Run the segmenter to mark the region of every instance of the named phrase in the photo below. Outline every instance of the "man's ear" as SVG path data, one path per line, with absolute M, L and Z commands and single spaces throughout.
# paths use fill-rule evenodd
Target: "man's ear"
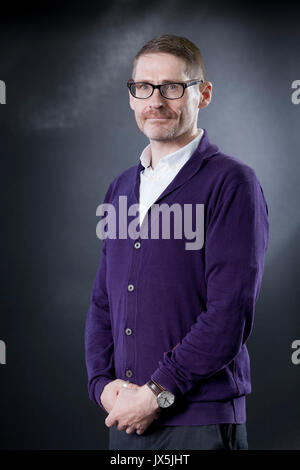
M 198 107 L 199 109 L 204 108 L 210 103 L 212 95 L 212 83 L 208 81 L 207 81 L 203 83 L 202 83 L 200 87 L 201 96 Z

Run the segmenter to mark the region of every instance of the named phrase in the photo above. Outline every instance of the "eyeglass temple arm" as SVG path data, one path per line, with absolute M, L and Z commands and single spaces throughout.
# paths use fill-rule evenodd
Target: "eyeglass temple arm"
M 194 80 L 191 82 L 187 84 L 185 84 L 185 87 L 188 87 L 197 83 L 203 83 L 205 82 L 201 79 L 199 80 Z

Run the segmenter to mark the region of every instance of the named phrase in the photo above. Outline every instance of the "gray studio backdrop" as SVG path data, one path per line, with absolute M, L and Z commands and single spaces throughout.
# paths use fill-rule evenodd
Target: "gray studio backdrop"
M 292 83 L 300 78 L 299 7 L 262 10 L 221 7 L 213 2 L 208 5 L 186 1 L 151 1 L 146 4 L 129 0 L 109 3 L 105 8 L 95 5 L 79 6 L 75 4 L 22 11 L 1 15 L 0 42 L 0 79 L 6 83 L 6 104 L 0 105 L 2 256 L 0 339 L 6 345 L 6 363 L 0 365 L 0 411 L 1 415 L 0 444 L 1 449 L 108 449 L 108 434 L 104 412 L 89 401 L 84 354 L 84 328 L 91 290 L 100 256 L 101 242 L 96 235 L 96 208 L 101 203 L 111 180 L 128 167 L 137 164 L 141 152 L 148 142 L 138 129 L 128 102 L 127 80 L 131 75 L 132 59 L 139 48 L 152 37 L 164 33 L 186 36 L 199 46 L 203 55 L 208 79 L 213 83 L 212 103 L 200 113 L 198 125 L 207 129 L 210 140 L 224 152 L 249 164 L 255 171 L 262 185 L 269 209 L 270 239 L 261 291 L 257 304 L 253 331 L 247 344 L 251 362 L 252 393 L 247 398 L 247 418 L 249 449 L 300 449 L 300 364 L 292 360 L 292 342 L 300 340 L 299 301 L 299 139 L 300 105 L 296 96 L 292 99 Z

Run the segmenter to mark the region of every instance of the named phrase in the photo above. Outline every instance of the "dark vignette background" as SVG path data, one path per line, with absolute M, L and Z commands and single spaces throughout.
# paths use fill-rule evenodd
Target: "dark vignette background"
M 247 420 L 249 449 L 300 449 L 299 365 L 293 365 L 291 343 L 300 337 L 299 306 L 299 137 L 300 107 L 291 103 L 291 82 L 300 78 L 300 61 L 299 6 L 287 3 L 268 9 L 263 4 L 246 6 L 186 1 L 140 1 L 122 0 L 101 5 L 97 2 L 61 2 L 37 7 L 29 3 L 22 7 L 1 8 L 0 31 L 0 77 L 7 85 L 7 104 L 0 106 L 2 248 L 0 337 L 7 345 L 7 365 L 0 365 L 0 449 L 107 449 L 109 432 L 104 423 L 105 413 L 89 401 L 84 356 L 84 328 L 91 290 L 99 259 L 101 243 L 96 236 L 96 208 L 102 201 L 110 181 L 124 169 L 137 163 L 140 153 L 148 142 L 138 129 L 128 103 L 127 80 L 131 75 L 132 59 L 139 48 L 152 37 L 164 33 L 186 36 L 197 44 L 202 51 L 208 79 L 213 83 L 213 97 L 210 106 L 199 113 L 198 125 L 207 129 L 211 140 L 223 151 L 240 159 L 254 168 L 263 188 L 269 206 L 270 240 L 261 292 L 257 303 L 254 328 L 247 344 L 251 360 L 252 394 L 247 396 Z

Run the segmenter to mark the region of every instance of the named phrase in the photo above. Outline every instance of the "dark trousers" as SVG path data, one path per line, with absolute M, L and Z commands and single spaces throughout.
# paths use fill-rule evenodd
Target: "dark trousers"
M 217 424 L 193 426 L 164 426 L 157 424 L 157 421 L 153 421 L 143 434 L 139 435 L 135 432 L 127 435 L 126 430 L 119 431 L 115 425 L 109 428 L 109 450 L 187 450 L 185 449 L 194 450 L 226 450 L 248 450 L 246 423 L 240 424 L 235 424 L 231 423 L 225 424 Z

